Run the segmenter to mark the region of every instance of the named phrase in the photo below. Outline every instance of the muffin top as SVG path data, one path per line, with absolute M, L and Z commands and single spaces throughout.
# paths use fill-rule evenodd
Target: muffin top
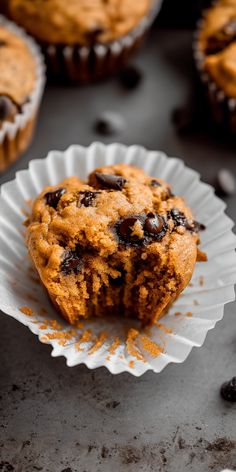
M 14 121 L 15 115 L 21 111 L 21 107 L 27 100 L 34 88 L 36 75 L 35 61 L 26 43 L 20 37 L 1 25 L 0 26 L 0 129 L 4 121 Z
M 215 82 L 225 93 L 229 97 L 236 98 L 236 0 L 220 0 L 206 12 L 199 39 L 199 46 L 204 55 L 204 65 L 205 69 Z
M 151 4 L 151 0 L 71 0 L 67 2 L 63 0 L 39 0 L 35 1 L 29 0 L 9 0 L 9 13 L 12 18 L 21 25 L 33 36 L 40 41 L 53 44 L 64 44 L 71 45 L 75 44 L 88 45 L 95 43 L 106 43 L 121 37 L 134 28 L 147 13 Z

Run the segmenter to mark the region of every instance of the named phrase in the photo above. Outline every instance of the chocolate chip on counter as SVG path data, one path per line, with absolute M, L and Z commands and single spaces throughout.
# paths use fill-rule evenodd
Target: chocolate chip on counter
M 50 206 L 56 209 L 62 195 L 66 193 L 66 189 L 62 188 L 58 188 L 57 190 L 49 192 L 45 194 L 46 203 Z
M 186 225 L 188 225 L 187 219 L 183 212 L 179 211 L 177 208 L 173 208 L 169 213 L 169 216 L 172 218 L 175 225 L 176 226 L 182 226 L 186 227 Z
M 82 196 L 82 197 L 80 201 L 80 204 L 85 207 L 88 207 L 93 206 L 94 202 L 94 201 L 96 198 L 96 196 L 101 192 L 86 191 L 82 191 L 78 193 Z
M 81 257 L 80 248 L 78 244 L 75 249 L 66 251 L 65 256 L 60 266 L 60 269 L 63 275 L 69 275 L 72 271 L 75 275 L 79 273 L 82 267 L 82 261 Z
M 163 229 L 164 227 L 164 222 L 163 218 L 159 215 L 152 213 L 148 213 L 144 225 L 144 231 L 151 235 L 159 235 Z
M 220 392 L 223 399 L 227 401 L 234 402 L 236 402 L 236 377 L 233 377 L 231 380 L 222 384 Z
M 130 90 L 136 88 L 140 83 L 142 79 L 142 73 L 137 67 L 133 66 L 128 66 L 124 68 L 123 68 L 119 74 L 119 79 L 123 87 L 124 87 Z
M 97 172 L 96 171 L 95 175 L 98 182 L 101 186 L 107 188 L 117 190 L 122 190 L 124 186 L 127 181 L 126 179 L 120 176 L 115 175 L 111 174 L 105 174 Z
M 0 119 L 1 121 L 13 118 L 17 111 L 17 109 L 15 105 L 10 98 L 4 95 L 1 95 L 0 98 Z
M 130 244 L 135 243 L 142 241 L 137 235 L 132 235 L 133 231 L 133 228 L 135 224 L 141 220 L 137 217 L 135 216 L 131 216 L 124 219 L 119 223 L 117 227 L 119 238 L 123 241 L 130 243 Z
M 150 181 L 150 186 L 153 187 L 161 187 L 162 186 L 157 180 L 153 179 Z
M 106 135 L 108 136 L 117 134 L 121 133 L 124 129 L 125 125 L 125 123 L 124 119 L 119 113 L 106 111 L 101 114 L 97 119 L 95 123 L 95 128 L 96 132 L 102 135 Z
M 236 184 L 234 175 L 230 170 L 226 168 L 223 168 L 218 171 L 215 181 L 215 186 L 216 194 L 220 196 L 230 196 L 235 194 L 236 190 Z

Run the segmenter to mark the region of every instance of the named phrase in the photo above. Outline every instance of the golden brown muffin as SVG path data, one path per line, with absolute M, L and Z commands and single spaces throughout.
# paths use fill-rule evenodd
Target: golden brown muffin
M 152 323 L 162 315 L 169 304 L 173 302 L 187 285 L 192 275 L 198 255 L 197 245 L 199 241 L 198 232 L 201 226 L 194 221 L 192 214 L 182 198 L 173 195 L 165 182 L 147 175 L 139 168 L 122 164 L 98 168 L 89 176 L 87 184 L 76 177 L 70 177 L 58 185 L 44 189 L 34 203 L 31 217 L 27 224 L 27 245 L 31 257 L 42 281 L 55 305 L 66 319 L 73 325 L 81 318 L 123 315 L 140 319 L 143 324 Z
M 204 61 L 203 66 L 211 78 L 221 90 L 222 89 L 228 98 L 236 98 L 236 0 L 220 0 L 212 7 L 205 14 L 199 38 L 199 47 L 204 56 Z
M 16 114 L 21 112 L 21 108 L 27 100 L 35 87 L 36 73 L 36 68 L 35 61 L 25 42 L 18 36 L 14 34 L 3 26 L 0 25 L 0 129 L 5 121 L 14 121 Z
M 89 45 L 94 42 L 99 43 L 107 43 L 125 35 L 135 27 L 147 13 L 151 4 L 151 0 L 140 0 L 136 1 L 130 0 L 71 0 L 67 2 L 63 0 L 39 0 L 35 1 L 29 0 L 9 0 L 9 13 L 13 20 L 21 25 L 33 36 L 42 43 L 74 45 L 76 44 L 83 45 Z

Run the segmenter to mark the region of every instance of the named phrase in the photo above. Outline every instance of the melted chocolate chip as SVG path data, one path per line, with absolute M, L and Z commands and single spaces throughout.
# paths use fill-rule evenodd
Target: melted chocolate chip
M 96 198 L 96 196 L 101 192 L 86 191 L 82 191 L 78 193 L 83 196 L 80 201 L 80 204 L 85 207 L 88 207 L 93 206 L 94 202 L 94 201 Z
M 56 190 L 51 192 L 46 193 L 45 196 L 46 202 L 47 204 L 55 209 L 56 209 L 61 197 L 66 191 L 66 189 L 62 188 L 60 188 Z
M 86 38 L 87 40 L 90 44 L 94 44 L 98 40 L 98 36 L 100 36 L 105 31 L 103 27 L 98 25 L 94 25 L 86 34 Z
M 1 96 L 0 97 L 0 119 L 1 121 L 11 119 L 13 118 L 17 111 L 17 108 L 9 97 L 3 95 Z
M 95 174 L 98 182 L 101 186 L 107 188 L 117 190 L 122 190 L 124 186 L 127 181 L 126 179 L 120 176 L 109 174 L 105 174 L 97 172 Z
M 140 221 L 140 218 L 135 216 L 131 216 L 129 217 L 124 219 L 119 223 L 118 227 L 118 231 L 120 239 L 131 244 L 134 243 L 139 243 L 143 240 L 136 235 L 133 235 L 133 228 L 135 224 L 136 223 Z
M 152 213 L 148 213 L 147 217 L 144 224 L 144 229 L 147 234 L 154 236 L 158 236 L 162 231 L 164 227 L 164 219 L 159 215 Z
M 118 235 L 120 241 L 128 245 L 137 246 L 145 245 L 149 244 L 154 240 L 159 241 L 165 236 L 168 226 L 163 217 L 157 214 L 151 213 L 146 214 L 130 216 L 122 220 L 116 224 L 116 231 Z M 143 237 L 133 234 L 133 228 L 136 222 L 140 222 L 144 232 Z
M 232 402 L 236 402 L 236 377 L 233 377 L 231 380 L 222 384 L 220 392 L 221 392 L 221 396 L 226 400 Z
M 162 186 L 157 180 L 153 179 L 150 181 L 150 186 L 153 187 L 161 187 Z
M 82 263 L 80 251 L 80 247 L 77 245 L 75 249 L 66 251 L 64 258 L 60 266 L 60 269 L 63 275 L 68 275 L 73 272 L 74 274 L 78 274 L 80 271 L 82 267 Z
M 186 227 L 189 226 L 188 221 L 184 213 L 175 208 L 173 208 L 169 213 L 169 215 L 172 219 L 176 227 L 177 226 L 182 226 Z
M 126 272 L 125 270 L 121 268 L 117 268 L 117 270 L 120 272 L 120 276 L 116 277 L 118 278 L 114 278 L 110 276 L 109 277 L 110 284 L 114 286 L 118 286 L 122 285 L 125 281 L 125 276 Z
M 215 54 L 222 50 L 226 47 L 232 42 L 235 41 L 236 37 L 236 20 L 229 20 L 221 29 L 217 31 L 208 38 L 208 40 L 206 50 L 206 54 Z
M 6 41 L 1 39 L 0 40 L 0 47 L 3 47 L 7 45 Z

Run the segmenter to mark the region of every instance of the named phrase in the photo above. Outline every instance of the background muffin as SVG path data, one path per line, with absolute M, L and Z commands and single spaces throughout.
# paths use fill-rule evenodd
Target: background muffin
M 44 81 L 42 61 L 37 48 L 14 26 L 0 17 L 0 171 L 4 170 L 13 161 L 28 147 L 31 139 L 42 91 Z
M 198 68 L 202 79 L 206 86 L 213 117 L 217 123 L 224 124 L 227 129 L 236 132 L 236 3 L 232 0 L 220 0 L 205 12 L 202 20 L 199 24 L 199 28 L 195 45 L 195 56 Z
M 9 15 L 41 43 L 46 56 L 50 75 L 77 81 L 84 82 L 97 79 L 112 73 L 121 67 L 133 49 L 137 46 L 152 20 L 160 0 L 141 0 L 137 3 L 130 0 L 109 0 L 105 2 L 98 0 L 91 2 L 84 0 L 73 0 L 69 3 L 62 0 L 53 0 L 32 2 L 31 0 L 10 0 L 8 7 Z

